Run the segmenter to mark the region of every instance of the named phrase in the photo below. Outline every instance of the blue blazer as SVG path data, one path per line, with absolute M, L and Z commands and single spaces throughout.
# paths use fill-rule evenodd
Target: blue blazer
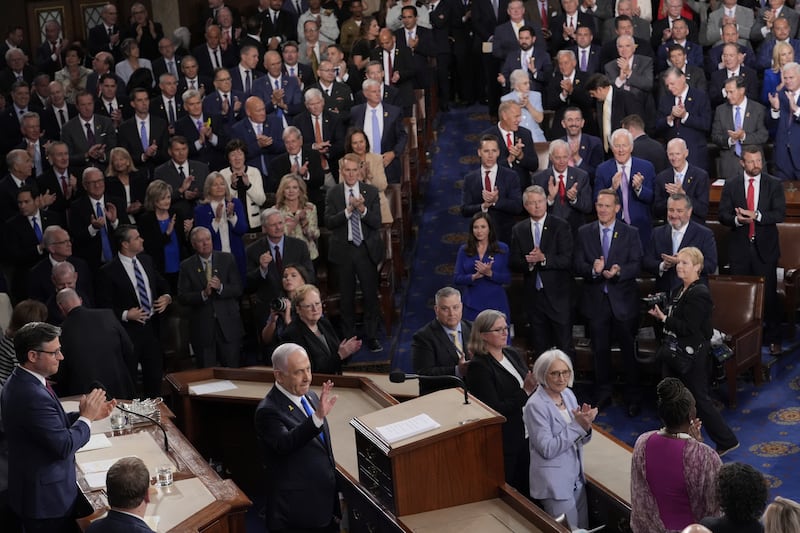
M 65 413 L 60 403 L 32 374 L 18 367 L 14 370 L 3 388 L 1 400 L 4 430 L 8 444 L 9 459 L 8 484 L 8 504 L 20 517 L 36 519 L 58 518 L 67 516 L 71 511 L 78 494 L 75 469 L 75 452 L 89 441 L 90 427 L 78 419 L 78 412 Z
M 137 518 L 111 509 L 108 512 L 107 516 L 90 524 L 85 531 L 85 533 L 152 533 L 152 531 L 143 520 Z
M 656 276 L 656 286 L 658 290 L 669 293 L 682 282 L 677 275 L 674 267 L 659 275 L 659 266 L 662 261 L 661 254 L 673 255 L 672 234 L 672 227 L 667 223 L 655 229 L 643 260 L 643 268 Z M 718 264 L 717 248 L 713 232 L 705 226 L 694 221 L 690 220 L 680 244 L 680 249 L 692 246 L 697 247 L 703 253 L 704 264 L 700 279 L 703 283 L 708 284 L 708 274 L 712 274 L 716 271 Z
M 204 116 L 206 117 L 218 115 L 224 117 L 227 123 L 231 124 L 238 120 L 245 117 L 244 106 L 246 97 L 242 91 L 232 89 L 229 94 L 229 109 L 227 114 L 222 114 L 222 106 L 223 100 L 218 90 L 214 91 L 203 99 L 202 106 Z M 238 112 L 234 112 L 234 106 L 236 101 L 241 102 L 241 106 Z
M 639 230 L 641 248 L 644 249 L 649 241 L 652 228 L 651 207 L 654 197 L 655 170 L 652 164 L 648 161 L 631 156 L 631 165 L 630 178 L 640 172 L 644 177 L 640 194 L 636 194 L 630 185 L 628 196 L 630 205 L 628 207 L 632 225 Z M 611 159 L 601 164 L 597 169 L 595 180 L 594 197 L 596 199 L 600 190 L 611 187 L 613 176 L 617 173 L 618 165 L 615 159 Z M 622 192 L 621 187 L 617 191 L 621 206 L 617 216 L 617 220 L 622 220 L 623 214 Z
M 591 440 L 591 433 L 587 433 L 574 419 L 567 424 L 541 384 L 529 398 L 523 409 L 523 419 L 528 432 L 531 459 L 530 466 L 530 496 L 535 499 L 570 499 L 573 495 L 575 482 L 578 478 L 585 482 L 583 469 L 582 446 Z M 578 407 L 578 402 L 573 392 L 568 388 L 561 393 L 566 409 L 571 412 Z
M 686 54 L 686 64 L 703 68 L 704 66 L 703 49 L 700 45 L 687 40 L 684 47 Z M 659 46 L 657 53 L 658 62 L 656 67 L 658 72 L 660 72 L 668 68 L 668 47 L 675 42 L 671 39 Z
M 249 229 L 248 220 L 241 202 L 239 199 L 235 197 L 231 199 L 237 219 L 235 226 L 228 222 L 231 252 L 235 259 L 240 272 L 240 280 L 246 280 L 246 258 L 245 249 L 242 237 Z M 214 230 L 212 225 L 215 215 L 211 207 L 210 203 L 202 203 L 195 206 L 194 221 L 194 227 L 200 226 L 208 228 L 212 236 L 213 249 L 217 251 L 222 251 L 220 237 L 220 233 Z
M 289 116 L 294 116 L 304 110 L 302 91 L 298 79 L 282 74 L 280 80 L 281 87 L 284 91 L 284 97 L 283 99 L 287 106 L 285 113 Z M 274 113 L 277 109 L 271 102 L 273 89 L 269 76 L 263 76 L 253 81 L 252 90 L 252 95 L 260 97 L 265 103 L 267 113 Z
M 263 148 L 259 147 L 256 137 L 255 131 L 249 119 L 246 118 L 236 123 L 231 127 L 230 134 L 231 139 L 237 138 L 243 140 L 247 146 L 247 165 L 254 167 L 260 170 L 264 176 L 267 176 L 272 157 L 278 154 L 285 152 L 284 144 L 282 139 L 283 125 L 281 120 L 276 113 L 271 113 L 267 115 L 263 130 L 264 135 L 271 137 L 273 141 L 271 145 Z
M 676 119 L 670 127 L 666 119 L 671 113 L 676 98 L 669 91 L 659 99 L 657 112 L 658 118 L 656 122 L 656 132 L 658 136 L 663 136 L 666 141 L 676 138 L 683 138 L 689 148 L 688 162 L 702 168 L 708 168 L 708 156 L 707 145 L 710 132 L 713 113 L 707 92 L 689 87 L 684 105 L 689 114 L 685 124 Z
M 770 114 L 770 122 L 775 125 L 775 140 L 774 159 L 775 177 L 781 180 L 795 180 L 800 179 L 800 120 L 791 113 L 789 102 L 785 92 L 779 92 L 780 114 L 778 119 L 772 119 Z
M 629 320 L 639 316 L 637 280 L 641 267 L 642 247 L 635 228 L 617 219 L 615 223 L 608 256 L 604 259 L 607 267 L 617 263 L 621 268 L 618 276 L 608 280 L 593 273 L 593 262 L 603 255 L 599 226 L 599 222 L 592 222 L 580 227 L 574 250 L 573 266 L 576 275 L 584 278 L 582 310 L 586 317 L 592 317 L 599 309 L 603 309 L 604 288 L 607 288 L 607 294 L 613 315 L 619 320 Z

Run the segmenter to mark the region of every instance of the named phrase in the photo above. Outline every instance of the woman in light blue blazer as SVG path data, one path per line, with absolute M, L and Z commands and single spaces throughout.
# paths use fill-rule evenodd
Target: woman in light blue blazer
M 534 142 L 544 142 L 547 140 L 540 125 L 544 118 L 543 111 L 542 97 L 541 92 L 530 90 L 530 79 L 527 73 L 521 69 L 516 69 L 510 75 L 510 83 L 511 91 L 507 94 L 501 97 L 501 101 L 513 101 L 519 104 L 522 108 L 522 115 L 520 126 L 527 128 L 531 133 Z
M 591 425 L 597 414 L 597 408 L 592 408 L 587 404 L 579 405 L 574 394 L 569 387 L 573 385 L 573 368 L 569 357 L 563 352 L 555 349 L 544 352 L 534 363 L 533 374 L 540 385 L 527 401 L 523 411 L 523 418 L 529 437 L 530 459 L 530 496 L 539 502 L 548 514 L 554 517 L 565 514 L 571 528 L 588 528 L 588 514 L 582 458 L 582 446 L 591 439 Z

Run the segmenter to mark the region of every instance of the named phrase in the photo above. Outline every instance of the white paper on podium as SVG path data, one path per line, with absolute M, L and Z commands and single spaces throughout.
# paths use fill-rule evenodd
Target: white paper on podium
M 382 426 L 378 426 L 375 428 L 386 441 L 390 444 L 440 427 L 440 425 L 428 415 L 423 413 L 411 418 Z
M 84 474 L 84 479 L 91 490 L 105 489 L 106 485 L 106 481 L 107 471 L 88 474 Z
M 85 475 L 102 473 L 105 477 L 105 474 L 115 462 L 120 458 L 116 457 L 113 458 L 83 463 L 78 460 L 78 466 Z
M 99 433 L 101 434 L 92 434 L 88 442 L 82 447 L 78 451 L 78 453 L 82 452 L 111 447 L 112 445 L 111 441 L 107 438 L 105 434 Z
M 189 393 L 192 395 L 201 395 L 226 391 L 229 390 L 237 389 L 237 386 L 229 380 L 220 380 L 212 382 L 189 386 Z

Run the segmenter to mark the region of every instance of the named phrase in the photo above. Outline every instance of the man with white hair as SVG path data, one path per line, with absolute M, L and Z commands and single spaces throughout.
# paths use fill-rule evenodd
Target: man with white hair
M 570 166 L 571 151 L 568 141 L 558 139 L 550 142 L 549 153 L 550 167 L 533 175 L 532 183 L 541 187 L 547 193 L 547 212 L 568 221 L 573 231 L 573 235 L 577 234 L 577 229 L 586 222 L 586 217 L 592 210 L 592 192 L 588 173 L 576 166 Z
M 776 177 L 781 180 L 796 180 L 800 178 L 800 66 L 797 62 L 791 62 L 783 65 L 782 72 L 784 87 L 782 92 L 770 94 L 769 99 L 771 108 L 770 117 L 773 123 L 777 124 L 773 155 L 773 160 Z
M 707 171 L 695 165 L 690 164 L 687 160 L 690 150 L 686 143 L 683 139 L 677 138 L 669 141 L 667 145 L 667 155 L 671 167 L 656 175 L 654 190 L 653 215 L 658 219 L 666 219 L 668 214 L 667 210 L 668 198 L 675 194 L 685 194 L 691 201 L 693 220 L 701 224 L 705 222 L 708 210 L 710 179 Z

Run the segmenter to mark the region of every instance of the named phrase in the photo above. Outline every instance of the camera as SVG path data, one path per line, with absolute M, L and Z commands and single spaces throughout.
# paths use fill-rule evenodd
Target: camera
M 276 312 L 284 312 L 287 307 L 287 300 L 284 298 L 276 298 L 271 301 L 270 306 L 271 311 Z
M 644 310 L 648 310 L 653 309 L 656 305 L 663 311 L 665 311 L 669 302 L 667 292 L 659 292 L 654 294 L 641 298 L 642 307 Z

